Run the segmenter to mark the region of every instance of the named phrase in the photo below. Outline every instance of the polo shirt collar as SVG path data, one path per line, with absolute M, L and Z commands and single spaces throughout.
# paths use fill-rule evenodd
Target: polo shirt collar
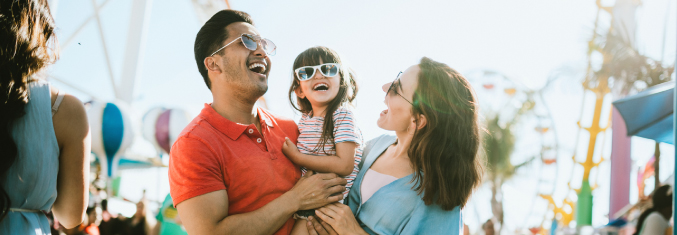
M 231 121 L 218 114 L 209 103 L 206 103 L 200 115 L 209 123 L 215 128 L 226 135 L 231 139 L 235 140 L 241 135 L 242 135 L 249 126 L 249 125 L 242 124 Z M 259 120 L 263 126 L 264 124 L 269 127 L 273 129 L 275 122 L 271 115 L 261 108 L 257 106 L 257 112 Z

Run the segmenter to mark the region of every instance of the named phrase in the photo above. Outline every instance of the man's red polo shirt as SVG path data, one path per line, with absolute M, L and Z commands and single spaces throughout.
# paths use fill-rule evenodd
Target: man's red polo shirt
M 257 109 L 263 135 L 259 133 L 254 124 L 246 125 L 233 122 L 220 115 L 207 103 L 201 112 L 183 131 L 172 146 L 170 153 L 169 173 L 170 191 L 175 206 L 188 199 L 218 190 L 227 190 L 229 203 L 228 214 L 231 215 L 255 211 L 283 194 L 292 188 L 301 176 L 299 167 L 295 165 L 280 151 L 286 137 L 295 142 L 299 134 L 297 126 L 293 120 L 273 116 L 267 111 L 261 108 Z M 275 234 L 290 234 L 294 221 L 291 217 Z

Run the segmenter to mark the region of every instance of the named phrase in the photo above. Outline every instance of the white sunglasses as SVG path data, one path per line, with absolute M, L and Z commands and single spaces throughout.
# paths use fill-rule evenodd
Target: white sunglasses
M 340 64 L 336 63 L 324 63 L 324 64 L 313 66 L 305 66 L 295 69 L 294 71 L 297 77 L 301 81 L 305 81 L 311 79 L 315 74 L 315 70 L 319 70 L 322 75 L 326 77 L 332 77 L 338 74 L 340 68 Z

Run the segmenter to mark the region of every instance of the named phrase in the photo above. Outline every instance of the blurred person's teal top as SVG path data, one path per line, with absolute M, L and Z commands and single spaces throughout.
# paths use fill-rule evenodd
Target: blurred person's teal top
M 29 84 L 29 101 L 25 107 L 25 115 L 11 123 L 11 135 L 18 148 L 18 154 L 14 162 L 10 167 L 5 177 L 1 179 L 3 188 L 8 194 L 11 201 L 10 210 L 7 215 L 0 223 L 0 234 L 51 234 L 49 222 L 43 211 L 50 211 L 57 196 L 56 184 L 59 165 L 59 156 L 60 152 L 52 123 L 52 110 L 49 84 L 45 82 L 34 82 Z
M 461 211 L 459 206 L 450 211 L 445 211 L 438 204 L 425 205 L 422 199 L 422 195 L 418 195 L 412 188 L 413 184 L 411 181 L 413 174 L 396 180 L 375 192 L 366 202 L 362 202 L 361 194 L 361 185 L 366 172 L 380 155 L 390 146 L 396 142 L 396 136 L 383 135 L 368 142 L 364 150 L 363 159 L 364 164 L 361 168 L 347 199 L 346 203 L 351 209 L 361 227 L 370 234 L 463 234 L 463 225 Z
M 165 199 L 156 217 L 157 221 L 161 223 L 159 235 L 187 235 L 187 233 L 180 225 L 176 223 L 176 219 L 178 215 L 178 210 L 173 206 L 172 197 L 168 194 Z

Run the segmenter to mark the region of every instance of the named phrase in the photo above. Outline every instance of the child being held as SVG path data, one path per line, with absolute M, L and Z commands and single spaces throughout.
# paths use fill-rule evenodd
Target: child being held
M 289 91 L 289 97 L 293 107 L 303 114 L 298 124 L 300 133 L 296 147 L 289 139 L 283 146 L 282 152 L 294 163 L 301 166 L 302 174 L 310 170 L 323 173 L 335 173 L 347 180 L 344 198 L 348 193 L 359 170 L 358 165 L 361 161 L 363 144 L 361 132 L 356 125 L 353 113 L 350 108 L 358 90 L 355 80 L 349 69 L 342 65 L 340 58 L 336 52 L 326 47 L 314 47 L 308 49 L 297 56 L 293 66 L 293 81 Z M 310 215 L 314 215 L 314 210 L 298 211 L 296 217 L 305 218 Z M 302 229 L 306 231 L 305 224 L 301 223 Z M 292 97 L 296 96 L 296 105 Z

